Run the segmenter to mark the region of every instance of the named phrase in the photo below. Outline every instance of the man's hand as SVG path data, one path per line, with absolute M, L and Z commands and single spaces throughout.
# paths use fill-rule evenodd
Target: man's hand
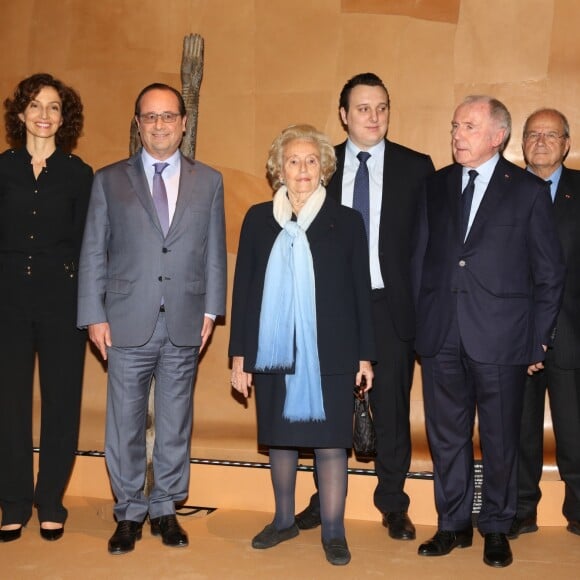
M 530 376 L 539 371 L 544 369 L 544 365 L 542 361 L 535 363 L 528 366 L 527 373 Z
M 88 325 L 88 330 L 89 338 L 97 348 L 102 356 L 103 360 L 107 360 L 107 347 L 112 346 L 109 322 L 107 322 L 92 324 Z
M 200 348 L 200 353 L 203 351 L 213 331 L 214 325 L 214 320 L 208 316 L 204 316 L 204 319 L 201 334 L 202 340 Z
M 539 371 L 544 369 L 544 366 L 543 361 L 539 361 L 541 362 L 534 363 L 528 366 L 527 373 L 530 376 Z M 547 345 L 542 345 L 542 347 L 545 353 L 547 350 Z

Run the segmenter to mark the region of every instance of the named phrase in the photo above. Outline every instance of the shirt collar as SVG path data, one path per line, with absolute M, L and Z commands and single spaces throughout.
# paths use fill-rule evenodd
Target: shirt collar
M 549 176 L 544 180 L 546 181 L 550 181 L 557 186 L 561 177 L 563 168 L 563 164 L 560 164 L 558 168 Z M 530 172 L 535 174 L 529 165 L 525 168 Z
M 463 176 L 465 177 L 471 169 L 475 169 L 478 174 L 477 180 L 481 183 L 488 183 L 490 181 L 498 161 L 499 161 L 499 153 L 497 153 L 485 162 L 479 166 L 474 168 L 467 167 L 463 166 Z
M 152 156 L 143 148 L 141 150 L 141 157 L 144 167 L 148 168 L 148 169 L 152 167 L 154 163 L 160 163 L 160 160 L 156 159 Z M 181 154 L 178 148 L 170 157 L 163 161 L 171 166 L 177 166 L 179 163 Z
M 381 141 L 375 145 L 366 150 L 371 156 L 370 160 L 379 158 L 384 155 L 385 145 L 385 140 L 381 138 Z M 350 138 L 348 138 L 346 147 L 350 154 L 355 158 L 361 149 L 352 142 Z

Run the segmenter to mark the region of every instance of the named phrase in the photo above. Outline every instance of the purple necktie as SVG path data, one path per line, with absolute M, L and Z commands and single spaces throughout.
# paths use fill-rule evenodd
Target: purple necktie
M 155 172 L 153 178 L 153 188 L 152 195 L 164 236 L 166 235 L 169 228 L 169 214 L 167 194 L 162 174 L 165 168 L 170 165 L 167 163 L 154 163 Z
M 368 240 L 369 234 L 370 210 L 370 205 L 369 198 L 370 194 L 369 185 L 369 174 L 367 162 L 371 155 L 367 151 L 362 151 L 357 154 L 360 163 L 355 176 L 353 194 L 353 208 L 359 211 L 362 215 Z

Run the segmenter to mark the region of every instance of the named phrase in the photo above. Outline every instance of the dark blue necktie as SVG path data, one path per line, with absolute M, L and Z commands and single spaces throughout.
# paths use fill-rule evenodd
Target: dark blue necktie
M 164 236 L 166 235 L 169 228 L 169 214 L 167 193 L 162 175 L 162 171 L 170 164 L 166 163 L 154 163 L 155 172 L 153 178 L 152 195 Z
M 371 155 L 365 151 L 360 151 L 357 156 L 360 162 L 359 166 L 355 175 L 353 195 L 353 208 L 359 211 L 362 215 L 368 239 L 369 235 L 370 210 L 369 174 L 367 162 Z
M 461 199 L 462 218 L 461 227 L 462 236 L 461 239 L 463 243 L 465 241 L 469 220 L 475 187 L 474 181 L 478 175 L 477 171 L 472 169 L 468 171 L 469 176 L 469 180 L 462 194 Z

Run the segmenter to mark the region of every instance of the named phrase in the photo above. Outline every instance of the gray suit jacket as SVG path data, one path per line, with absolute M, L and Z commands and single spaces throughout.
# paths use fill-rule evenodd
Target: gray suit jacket
M 204 313 L 225 315 L 226 282 L 227 278 L 223 181 L 220 173 L 201 163 L 182 157 L 179 190 L 175 213 L 166 238 L 164 238 L 142 165 L 140 150 L 132 157 L 99 170 L 94 178 L 79 266 L 78 327 L 84 327 L 92 323 L 109 322 L 113 345 L 122 347 L 143 345 L 151 338 L 156 323 L 162 298 L 165 304 L 167 326 L 171 341 L 178 346 L 200 346 Z

